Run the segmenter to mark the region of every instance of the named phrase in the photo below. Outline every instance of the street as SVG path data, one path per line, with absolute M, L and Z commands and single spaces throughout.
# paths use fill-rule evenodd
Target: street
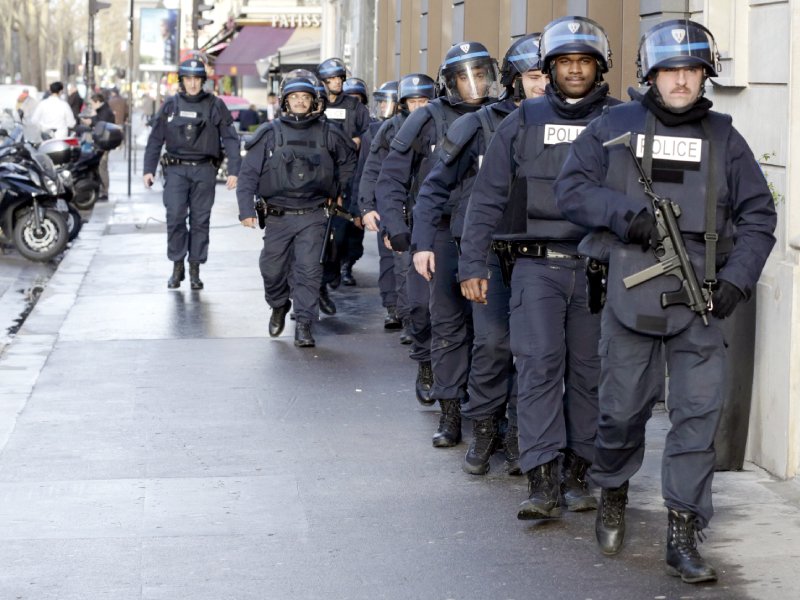
M 469 476 L 460 470 L 468 439 L 452 450 L 430 447 L 439 412 L 419 405 L 414 398 L 415 368 L 394 333 L 384 332 L 377 286 L 377 254 L 372 233 L 365 238 L 366 255 L 354 268 L 358 286 L 332 292 L 339 313 L 322 319 L 315 329 L 316 349 L 295 349 L 291 320 L 279 339 L 267 338 L 267 311 L 257 262 L 262 234 L 239 226 L 234 193 L 219 185 L 212 221 L 209 261 L 200 271 L 206 289 L 193 293 L 186 282 L 175 292 L 165 287 L 172 266 L 165 257 L 166 236 L 159 184 L 147 192 L 135 174 L 132 197 L 125 196 L 127 167 L 121 149 L 112 155 L 111 202 L 100 204 L 48 283 L 37 305 L 0 356 L 0 598 L 41 600 L 393 599 L 657 599 L 661 598 L 780 599 L 795 597 L 800 581 L 800 489 L 795 482 L 778 482 L 749 462 L 742 473 L 718 473 L 714 483 L 716 514 L 701 550 L 721 574 L 718 584 L 691 586 L 663 573 L 666 514 L 660 495 L 660 454 L 669 419 L 661 406 L 650 423 L 645 466 L 631 482 L 625 543 L 618 557 L 603 558 L 594 539 L 595 512 L 571 513 L 554 522 L 518 522 L 515 508 L 527 495 L 525 478 L 505 475 L 499 453 L 487 477 Z

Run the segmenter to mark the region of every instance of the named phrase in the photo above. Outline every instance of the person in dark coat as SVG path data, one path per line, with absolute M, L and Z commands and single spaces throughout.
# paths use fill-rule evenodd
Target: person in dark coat
M 594 231 L 581 243 L 580 252 L 608 264 L 606 302 L 602 312 L 600 348 L 602 363 L 599 390 L 599 425 L 589 477 L 602 488 L 595 529 L 601 551 L 608 556 L 619 552 L 623 544 L 629 481 L 642 465 L 645 449 L 645 428 L 655 403 L 665 396 L 665 369 L 669 374 L 668 408 L 670 423 L 662 458 L 662 494 L 667 510 L 666 560 L 668 572 L 691 584 L 717 580 L 716 570 L 697 551 L 696 540 L 713 516 L 712 484 L 715 462 L 714 442 L 725 393 L 728 344 L 720 321 L 731 316 L 738 304 L 750 298 L 775 241 L 776 213 L 770 189 L 750 148 L 727 115 L 711 111 L 712 103 L 703 96 L 707 79 L 719 75 L 719 55 L 712 33 L 699 23 L 682 19 L 662 22 L 645 33 L 640 44 L 638 61 L 640 82 L 650 84 L 645 94 L 631 89 L 632 102 L 611 108 L 587 127 L 574 143 L 555 185 L 557 206 L 567 219 Z M 672 258 L 675 238 L 683 240 L 689 263 L 679 278 L 661 274 L 636 282 L 627 278 Z M 668 238 L 663 217 L 675 211 L 678 235 Z M 688 302 L 685 293 L 693 279 L 698 302 Z
M 206 262 L 208 254 L 210 219 L 215 196 L 216 175 L 223 147 L 228 158 L 227 189 L 235 189 L 241 160 L 239 137 L 233 125 L 233 118 L 222 100 L 202 90 L 207 77 L 205 66 L 201 61 L 191 59 L 181 63 L 178 72 L 181 91 L 167 99 L 156 117 L 146 146 L 144 160 L 144 185 L 149 188 L 154 182 L 162 146 L 166 145 L 166 153 L 161 161 L 165 173 L 164 202 L 166 208 L 168 237 L 167 256 L 173 263 L 173 272 L 166 285 L 171 289 L 178 288 L 185 277 L 184 259 L 188 256 L 191 289 L 200 290 L 205 286 L 199 276 L 200 265 Z M 190 223 L 187 229 L 187 214 Z
M 296 320 L 294 345 L 301 348 L 314 347 L 316 343 L 312 333 L 312 325 L 319 317 L 319 295 L 323 274 L 322 256 L 328 218 L 325 208 L 331 202 L 341 202 L 341 195 L 349 186 L 357 161 L 355 145 L 338 127 L 331 124 L 315 109 L 319 100 L 314 81 L 309 76 L 286 77 L 281 86 L 282 112 L 280 117 L 262 126 L 248 144 L 237 192 L 240 223 L 253 229 L 257 222 L 256 196 L 265 203 L 262 215 L 264 231 L 264 244 L 259 260 L 266 300 L 272 311 L 268 329 L 270 337 L 277 337 L 282 333 L 287 315 L 293 303 Z

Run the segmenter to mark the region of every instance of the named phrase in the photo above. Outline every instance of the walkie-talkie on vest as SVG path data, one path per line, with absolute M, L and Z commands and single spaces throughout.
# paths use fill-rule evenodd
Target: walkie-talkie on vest
M 667 198 L 662 198 L 655 193 L 648 178 L 631 145 L 632 132 L 628 132 L 603 143 L 604 148 L 622 144 L 628 149 L 640 175 L 640 179 L 646 194 L 651 200 L 659 238 L 657 247 L 654 252 L 658 263 L 623 279 L 624 286 L 628 289 L 661 275 L 672 275 L 681 282 L 681 288 L 673 292 L 664 292 L 661 296 L 662 308 L 677 304 L 684 304 L 700 316 L 705 326 L 709 325 L 707 315 L 712 307 L 709 292 L 701 287 L 691 264 L 677 220 L 680 215 L 680 206 Z

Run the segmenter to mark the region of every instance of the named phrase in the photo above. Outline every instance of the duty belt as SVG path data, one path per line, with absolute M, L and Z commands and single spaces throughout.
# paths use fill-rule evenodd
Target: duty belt
M 501 242 L 495 241 L 492 245 L 501 244 L 507 244 L 512 256 L 516 258 L 538 258 L 561 259 L 572 259 L 576 260 L 584 258 L 581 255 L 561 253 L 547 248 L 547 243 L 531 241 L 519 241 Z
M 325 206 L 325 202 L 313 207 L 300 209 L 290 209 L 271 205 L 267 205 L 267 214 L 271 216 L 280 217 L 286 215 L 301 215 L 316 212 Z
M 175 165 L 179 165 L 196 166 L 208 164 L 214 162 L 213 158 L 208 158 L 193 160 L 183 159 L 176 157 L 165 155 L 162 159 L 163 164 L 168 166 Z

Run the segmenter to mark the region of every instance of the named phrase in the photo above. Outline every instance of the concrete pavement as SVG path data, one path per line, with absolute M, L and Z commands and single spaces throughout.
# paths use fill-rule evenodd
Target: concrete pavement
M 394 334 L 384 332 L 377 290 L 374 239 L 367 236 L 368 255 L 354 269 L 360 286 L 332 293 L 340 312 L 316 326 L 317 349 L 294 349 L 291 324 L 278 340 L 266 337 L 267 319 L 257 262 L 261 234 L 238 226 L 234 196 L 219 186 L 213 217 L 209 263 L 200 271 L 207 289 L 168 291 L 163 210 L 159 191 L 144 191 L 136 177 L 133 197 L 124 196 L 126 168 L 120 151 L 112 157 L 112 200 L 99 206 L 47 286 L 38 303 L 0 360 L 0 599 L 393 599 L 623 599 L 660 598 L 793 599 L 800 584 L 800 489 L 795 482 L 778 482 L 751 464 L 741 473 L 718 473 L 714 485 L 716 513 L 702 550 L 721 572 L 717 585 L 689 586 L 662 573 L 666 516 L 659 493 L 659 458 L 668 421 L 662 409 L 651 419 L 645 465 L 632 481 L 625 547 L 617 558 L 601 557 L 593 537 L 594 513 L 572 514 L 549 524 L 516 521 L 516 506 L 526 495 L 525 480 L 504 475 L 498 455 L 487 477 L 467 476 L 460 469 L 466 442 L 454 449 L 436 450 L 429 444 L 439 414 L 416 404 L 413 391 L 414 367 Z

